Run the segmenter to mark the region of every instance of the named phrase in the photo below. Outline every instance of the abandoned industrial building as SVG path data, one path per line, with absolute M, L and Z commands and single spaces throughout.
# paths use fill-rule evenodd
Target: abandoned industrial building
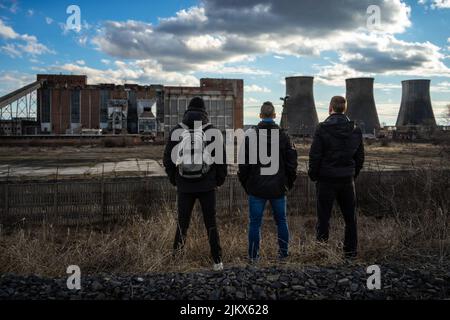
M 197 95 L 204 98 L 211 122 L 221 130 L 239 128 L 243 128 L 243 80 L 225 79 L 201 79 L 199 87 L 165 87 L 161 85 L 144 86 L 133 84 L 118 85 L 110 84 L 87 85 L 87 76 L 79 75 L 37 75 L 37 81 L 5 96 L 0 99 L 0 135 L 80 135 L 119 134 L 144 134 L 163 135 L 173 126 L 181 121 L 190 99 Z
M 234 79 L 201 79 L 198 87 L 126 84 L 122 85 L 108 84 L 89 85 L 85 75 L 37 75 L 37 81 L 0 98 L 0 136 L 15 137 L 19 136 L 60 137 L 68 136 L 135 135 L 157 138 L 166 138 L 170 129 L 181 121 L 190 99 L 196 96 L 203 97 L 211 123 L 221 130 L 244 128 L 244 80 Z M 374 78 L 354 78 L 346 80 L 346 95 L 348 102 L 347 114 L 362 130 L 366 137 L 388 137 L 404 139 L 428 135 L 436 129 L 448 131 L 448 127 L 437 126 L 431 103 L 430 90 L 430 80 L 408 80 L 402 82 L 403 94 L 396 126 L 381 127 L 374 97 Z M 286 77 L 286 92 L 280 125 L 292 136 L 305 137 L 312 136 L 319 121 L 314 98 L 314 77 L 308 76 Z

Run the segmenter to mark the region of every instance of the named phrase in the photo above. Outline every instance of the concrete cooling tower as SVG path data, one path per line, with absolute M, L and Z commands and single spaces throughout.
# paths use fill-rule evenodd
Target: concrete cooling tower
M 298 136 L 313 135 L 318 124 L 318 118 L 316 110 L 313 92 L 313 77 L 288 77 L 286 80 L 286 94 L 290 98 L 285 102 L 284 114 L 282 118 L 282 126 L 288 130 L 288 134 Z
M 376 108 L 374 97 L 374 78 L 353 78 L 346 81 L 347 116 L 359 126 L 364 134 L 375 134 L 375 129 L 380 129 L 380 124 Z
M 399 113 L 396 125 L 397 127 L 411 125 L 435 126 L 436 122 L 432 107 L 430 95 L 430 80 L 408 80 L 402 82 L 402 99 Z

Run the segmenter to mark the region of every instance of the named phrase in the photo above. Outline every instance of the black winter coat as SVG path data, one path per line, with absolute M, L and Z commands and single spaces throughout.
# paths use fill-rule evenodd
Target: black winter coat
M 180 142 L 171 140 L 172 133 L 176 130 L 182 128 L 179 124 L 171 130 L 164 153 L 163 165 L 171 183 L 173 185 L 177 187 L 178 192 L 185 193 L 194 193 L 211 191 L 224 184 L 227 174 L 227 166 L 225 156 L 225 144 L 224 147 L 224 159 L 223 164 L 212 164 L 208 173 L 200 179 L 188 179 L 181 177 L 175 163 L 172 162 L 171 155 L 173 148 Z M 182 122 L 193 130 L 195 121 L 202 121 L 202 124 L 207 124 L 209 120 L 206 112 L 200 109 L 189 109 L 185 114 Z M 211 125 L 205 129 L 213 129 L 215 128 Z M 214 140 L 208 143 L 208 144 L 212 143 Z M 213 152 L 212 156 L 215 156 Z
M 309 169 L 308 173 L 312 181 L 322 180 L 333 180 L 335 181 L 350 180 L 357 177 L 364 164 L 364 147 L 361 130 L 344 114 L 333 114 L 323 122 L 319 124 L 316 130 L 309 156 Z
M 273 175 L 261 175 L 261 169 L 262 165 L 259 158 L 259 147 L 258 150 L 258 158 L 256 164 L 250 164 L 249 157 L 249 130 L 246 134 L 245 143 L 245 164 L 239 164 L 238 177 L 247 194 L 266 199 L 272 199 L 279 198 L 285 195 L 293 186 L 297 176 L 297 152 L 289 137 L 284 130 L 274 123 L 260 122 L 257 127 L 250 129 L 258 132 L 262 129 L 267 129 L 267 150 L 271 151 L 271 129 L 279 129 L 279 148 L 275 151 L 279 153 L 279 167 L 277 173 Z M 271 165 L 265 165 L 266 168 Z

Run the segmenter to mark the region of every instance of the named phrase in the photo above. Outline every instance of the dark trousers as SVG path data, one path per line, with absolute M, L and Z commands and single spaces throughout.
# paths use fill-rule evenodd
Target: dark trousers
M 177 203 L 178 201 L 178 218 L 177 229 L 174 244 L 174 250 L 176 251 L 183 248 L 186 240 L 187 230 L 188 230 L 195 201 L 198 199 L 200 203 L 203 215 L 203 218 L 207 233 L 212 256 L 215 263 L 220 263 L 222 256 L 219 235 L 216 222 L 216 193 L 214 189 L 213 191 L 197 193 L 182 193 L 178 192 Z
M 345 226 L 344 252 L 348 256 L 356 256 L 357 248 L 357 225 L 355 208 L 356 206 L 356 199 L 354 182 L 326 182 L 320 181 L 316 183 L 317 209 L 318 218 L 317 229 L 317 240 L 325 242 L 329 239 L 329 223 L 335 199 L 336 199 L 344 218 Z

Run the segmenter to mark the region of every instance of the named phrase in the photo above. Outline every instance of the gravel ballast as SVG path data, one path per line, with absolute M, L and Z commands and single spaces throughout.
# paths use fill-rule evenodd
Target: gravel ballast
M 310 299 L 450 299 L 450 269 L 440 266 L 401 267 L 381 265 L 381 290 L 371 290 L 367 289 L 367 280 L 370 275 L 366 273 L 366 266 L 343 265 L 332 267 L 305 267 L 301 269 L 292 269 L 285 267 L 274 267 L 261 269 L 256 267 L 236 268 L 228 268 L 218 273 L 210 271 L 187 273 L 173 273 L 138 275 L 81 275 L 81 290 L 69 290 L 66 283 L 67 277 L 52 279 L 34 275 L 22 276 L 7 274 L 0 275 L 0 300 L 14 300 L 25 299 L 42 300 L 46 299 L 65 300 L 102 300 L 106 299 L 137 300 L 283 300 Z

